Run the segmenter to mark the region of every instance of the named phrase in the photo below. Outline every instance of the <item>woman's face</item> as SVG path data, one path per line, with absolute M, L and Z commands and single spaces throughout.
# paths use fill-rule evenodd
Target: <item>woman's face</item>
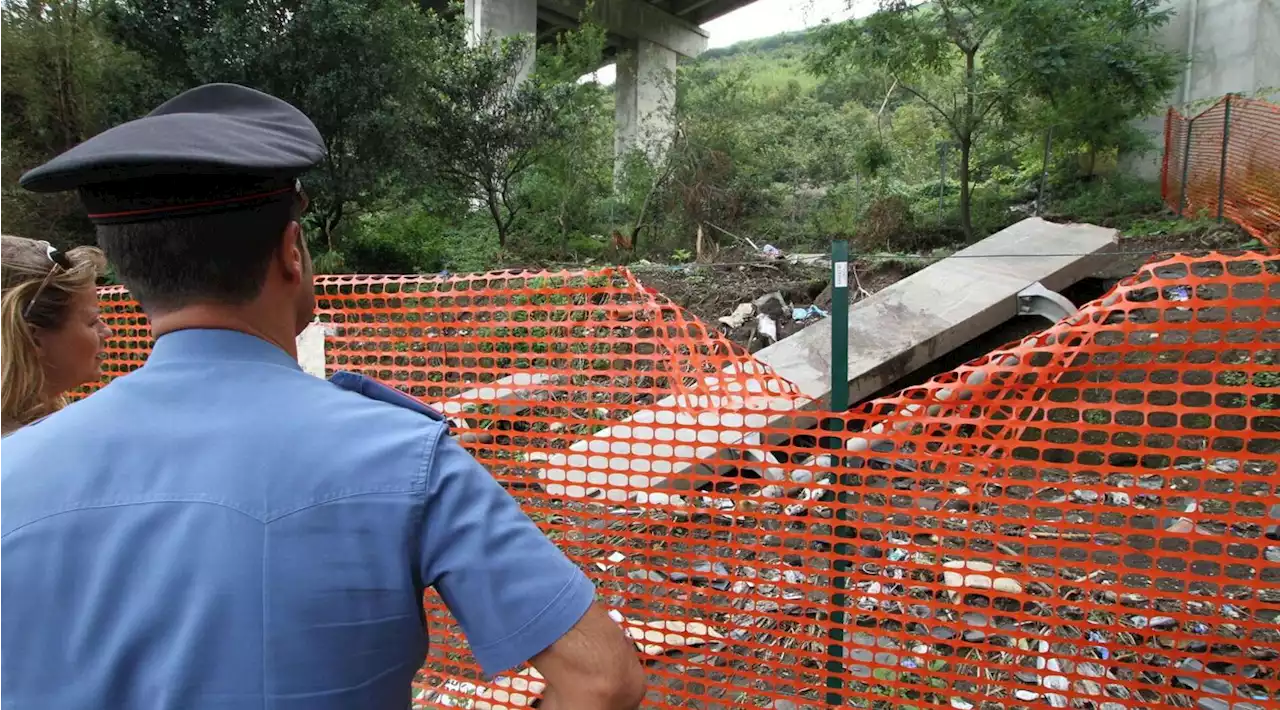
M 60 395 L 85 383 L 99 378 L 106 340 L 111 334 L 111 330 L 101 321 L 96 289 L 88 288 L 74 294 L 68 308 L 66 320 L 57 330 L 38 330 L 37 339 L 50 397 Z

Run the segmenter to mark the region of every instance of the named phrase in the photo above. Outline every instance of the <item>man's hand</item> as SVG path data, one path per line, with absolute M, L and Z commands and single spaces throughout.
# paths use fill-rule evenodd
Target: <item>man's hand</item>
M 542 710 L 634 710 L 640 706 L 645 694 L 646 677 L 633 643 L 599 604 L 593 604 L 579 622 L 550 647 L 531 659 L 531 663 L 544 678 L 548 687 L 539 706 Z

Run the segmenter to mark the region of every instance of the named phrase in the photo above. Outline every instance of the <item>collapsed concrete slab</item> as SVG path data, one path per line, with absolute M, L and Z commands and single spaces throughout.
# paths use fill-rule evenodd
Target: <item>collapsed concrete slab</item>
M 1101 269 L 1118 240 L 1118 231 L 1086 224 L 1061 225 L 1030 217 L 930 266 L 849 307 L 848 400 L 854 403 L 1019 314 L 1020 296 L 1036 285 L 1057 292 Z M 769 443 L 767 429 L 785 423 L 789 429 L 812 427 L 817 419 L 802 412 L 824 407 L 831 393 L 831 318 L 827 318 L 755 354 L 756 360 L 799 389 L 800 399 L 777 392 L 756 391 L 718 396 L 670 396 L 562 452 L 532 454 L 529 460 L 540 463 L 538 474 L 550 495 L 638 503 L 665 503 L 669 498 L 663 489 L 692 490 L 713 482 L 725 464 L 722 452 Z M 743 367 L 736 364 L 725 380 L 741 382 Z
M 1036 284 L 1056 292 L 1098 271 L 1117 242 L 1118 231 L 1086 224 L 1061 225 L 1030 217 L 910 276 L 851 306 L 849 314 L 848 399 L 854 403 L 1018 314 L 1019 294 Z M 831 318 L 827 318 L 755 354 L 755 358 L 795 385 L 816 403 L 828 400 L 832 389 L 830 360 Z

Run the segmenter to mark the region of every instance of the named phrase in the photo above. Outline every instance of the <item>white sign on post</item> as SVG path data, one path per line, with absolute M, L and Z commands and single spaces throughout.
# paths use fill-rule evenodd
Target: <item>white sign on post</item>
M 833 288 L 848 288 L 848 261 L 841 261 L 833 263 Z
M 299 363 L 304 371 L 310 374 L 325 379 L 325 328 L 320 322 L 311 322 L 296 339 L 296 344 Z

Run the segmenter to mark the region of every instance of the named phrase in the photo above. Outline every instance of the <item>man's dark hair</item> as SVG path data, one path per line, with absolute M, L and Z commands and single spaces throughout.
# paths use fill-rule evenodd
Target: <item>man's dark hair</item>
M 130 292 L 146 310 L 156 312 L 171 311 L 198 303 L 236 305 L 248 302 L 261 292 L 272 255 L 279 246 L 280 238 L 290 221 L 299 219 L 301 203 L 296 199 L 275 201 L 246 209 L 187 217 L 133 223 L 97 225 L 97 239 L 99 245 Z

